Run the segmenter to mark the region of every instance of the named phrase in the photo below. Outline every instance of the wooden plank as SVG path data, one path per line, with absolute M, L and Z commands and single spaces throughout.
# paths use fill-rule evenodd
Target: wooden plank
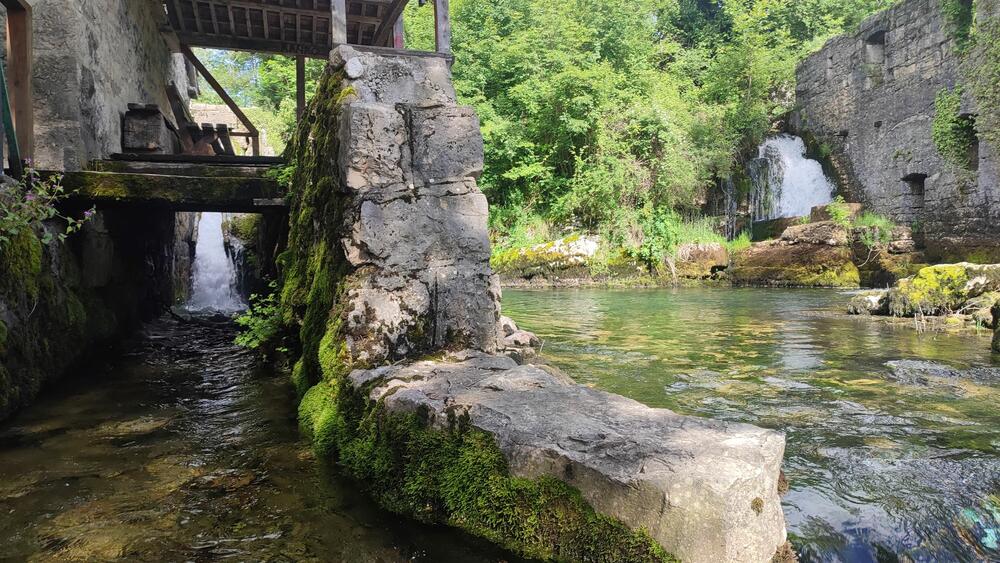
M 90 162 L 87 169 L 91 171 L 142 174 L 148 174 L 203 177 L 227 177 L 262 178 L 274 167 L 269 164 L 219 164 L 215 162 L 219 158 L 213 158 L 211 163 L 130 161 L 126 160 L 98 160 Z
M 447 54 L 451 54 L 451 27 L 449 11 L 449 0 L 434 0 L 435 33 L 436 49 L 438 53 Z
M 334 44 L 342 44 L 347 43 L 347 11 L 346 0 L 331 0 L 331 39 Z
M 32 78 L 33 46 L 32 12 L 30 4 L 23 0 L 2 0 L 2 4 L 7 8 L 7 74 L 14 129 L 21 159 L 29 159 L 33 158 L 34 142 L 34 123 Z
M 111 159 L 115 160 L 141 162 L 168 163 L 228 164 L 253 165 L 257 164 L 276 165 L 284 164 L 285 160 L 280 157 L 252 156 L 214 156 L 180 155 L 138 154 L 115 153 L 111 155 Z
M 251 137 L 253 147 L 253 151 L 255 155 L 259 154 L 259 132 L 250 120 L 208 70 L 194 54 L 187 45 L 182 45 L 182 52 L 186 57 L 213 88 L 220 97 L 246 128 L 255 137 Z
M 397 23 L 401 18 L 404 10 L 407 4 L 407 0 L 393 0 L 385 14 L 374 35 L 372 43 L 374 45 L 383 46 L 387 44 L 395 29 Z
M 291 56 L 302 55 L 311 58 L 327 59 L 330 49 L 329 45 L 304 44 L 239 36 L 233 36 L 180 32 L 176 34 L 180 42 L 185 45 L 193 47 L 201 47 L 218 49 L 280 54 Z

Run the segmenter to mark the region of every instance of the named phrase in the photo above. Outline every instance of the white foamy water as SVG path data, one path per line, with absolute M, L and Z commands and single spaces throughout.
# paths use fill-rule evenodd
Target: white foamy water
M 784 134 L 767 138 L 759 147 L 759 157 L 749 163 L 748 168 L 753 185 L 750 204 L 754 222 L 778 218 L 808 216 L 812 207 L 831 203 L 835 186 L 825 175 L 819 162 L 805 157 L 806 149 L 804 142 L 800 137 Z
M 232 313 L 246 309 L 246 304 L 236 291 L 236 271 L 232 260 L 225 248 L 222 226 L 224 218 L 223 213 L 202 213 L 199 218 L 198 233 L 193 271 L 192 293 L 186 308 L 195 311 L 208 311 L 226 313 Z

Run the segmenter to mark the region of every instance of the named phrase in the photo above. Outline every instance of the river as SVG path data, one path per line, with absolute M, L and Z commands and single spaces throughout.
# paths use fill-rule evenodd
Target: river
M 957 368 L 1000 365 L 1000 357 L 990 357 L 988 335 L 920 334 L 911 326 L 840 315 L 847 299 L 842 292 L 821 290 L 687 289 L 610 291 L 604 290 L 504 291 L 504 311 L 523 327 L 544 338 L 543 356 L 583 383 L 685 414 L 750 423 L 783 431 L 787 436 L 785 471 L 792 485 L 783 502 L 791 538 L 803 561 L 1000 561 L 1000 379 L 951 378 L 905 383 L 891 377 L 886 361 L 917 359 L 938 362 Z
M 355 483 L 319 467 L 297 431 L 293 393 L 286 377 L 257 366 L 252 355 L 232 346 L 233 328 L 182 324 L 165 319 L 151 325 L 111 361 L 87 367 L 47 391 L 43 399 L 0 427 L 0 561 L 203 561 L 225 559 L 241 561 L 408 562 L 491 562 L 516 560 L 485 543 L 448 529 L 417 525 L 374 508 Z
M 993 365 L 986 335 L 917 334 L 914 328 L 841 316 L 844 295 L 833 291 L 688 289 L 684 290 L 505 291 L 504 311 L 545 339 L 543 355 L 582 382 L 686 414 L 752 423 L 785 431 L 788 441 L 785 469 L 792 487 L 784 502 L 791 537 L 803 561 L 963 561 L 996 559 L 1000 517 L 997 494 L 1000 484 L 1000 383 L 960 379 L 907 384 L 890 379 L 885 361 L 922 358 L 961 367 Z M 180 323 L 166 318 L 150 325 L 117 352 L 50 387 L 40 401 L 0 427 L 0 561 L 199 561 L 225 559 L 260 561 L 483 562 L 518 561 L 513 557 L 456 531 L 414 524 L 374 508 L 356 483 L 318 465 L 297 432 L 292 391 L 286 377 L 257 365 L 252 355 L 232 346 L 233 328 Z

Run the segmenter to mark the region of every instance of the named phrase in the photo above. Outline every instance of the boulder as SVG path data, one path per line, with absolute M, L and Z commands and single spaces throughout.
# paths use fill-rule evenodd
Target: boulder
M 599 247 L 599 238 L 590 236 L 573 235 L 565 238 L 524 248 L 513 249 L 494 255 L 491 262 L 494 271 L 503 277 L 528 279 L 537 276 L 586 266 L 596 254 Z
M 1000 291 L 1000 264 L 982 265 L 966 263 L 929 266 L 920 270 L 915 276 L 901 280 L 889 292 L 890 315 L 906 317 L 921 315 L 942 315 L 959 311 L 970 300 L 990 292 Z
M 848 305 L 848 313 L 852 315 L 884 315 L 888 314 L 888 291 L 881 290 L 861 292 L 853 296 Z
M 500 323 L 503 336 L 506 337 L 510 336 L 519 330 L 515 322 L 509 317 L 505 316 L 500 316 Z
M 453 358 L 453 363 L 427 361 L 351 373 L 347 381 L 355 391 L 369 390 L 367 396 L 374 404 L 381 401 L 388 414 L 418 414 L 429 426 L 446 432 L 456 420 L 468 420 L 470 425 L 493 436 L 513 476 L 527 479 L 556 478 L 575 488 L 598 513 L 613 517 L 635 530 L 643 529 L 672 555 L 689 562 L 769 562 L 786 538 L 778 488 L 785 439 L 780 433 L 743 424 L 683 416 L 664 409 L 653 409 L 630 399 L 578 385 L 556 370 L 530 366 L 516 366 L 512 359 L 467 352 Z
M 810 214 L 810 221 L 815 223 L 820 222 L 831 221 L 833 218 L 830 212 L 830 205 L 814 206 Z M 852 219 L 858 217 L 863 212 L 864 208 L 863 204 L 857 203 L 842 203 L 837 206 L 848 210 L 848 218 Z
M 970 315 L 977 326 L 985 327 L 991 329 L 996 327 L 993 316 L 993 309 L 996 303 L 1000 301 L 1000 292 L 990 292 L 971 299 L 964 304 L 963 308 L 963 312 Z
M 729 264 L 729 253 L 725 246 L 719 243 L 690 243 L 680 245 L 676 252 L 674 265 L 678 277 L 689 279 L 704 279 L 711 278 L 727 268 Z
M 781 236 L 780 240 L 792 244 L 807 244 L 837 246 L 846 246 L 849 241 L 849 232 L 845 227 L 830 221 L 789 226 Z
M 860 284 L 860 274 L 852 259 L 852 253 L 849 247 L 823 244 L 797 243 L 793 244 L 785 241 L 770 241 L 754 245 L 747 251 L 734 256 L 732 265 L 727 271 L 735 285 L 750 286 L 817 287 L 857 288 Z

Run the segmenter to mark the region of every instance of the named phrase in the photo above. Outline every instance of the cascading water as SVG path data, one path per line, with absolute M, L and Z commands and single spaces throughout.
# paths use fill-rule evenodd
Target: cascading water
M 191 311 L 208 312 L 233 313 L 245 309 L 246 305 L 236 290 L 236 272 L 232 258 L 226 248 L 223 232 L 224 215 L 220 213 L 201 213 L 198 223 L 198 237 L 193 268 L 191 297 L 186 307 Z
M 784 134 L 767 138 L 759 147 L 759 156 L 748 163 L 747 170 L 752 186 L 749 204 L 752 221 L 756 222 L 780 218 L 807 216 L 813 207 L 830 203 L 835 186 L 825 175 L 819 162 L 805 157 L 806 150 L 804 142 L 800 137 Z

